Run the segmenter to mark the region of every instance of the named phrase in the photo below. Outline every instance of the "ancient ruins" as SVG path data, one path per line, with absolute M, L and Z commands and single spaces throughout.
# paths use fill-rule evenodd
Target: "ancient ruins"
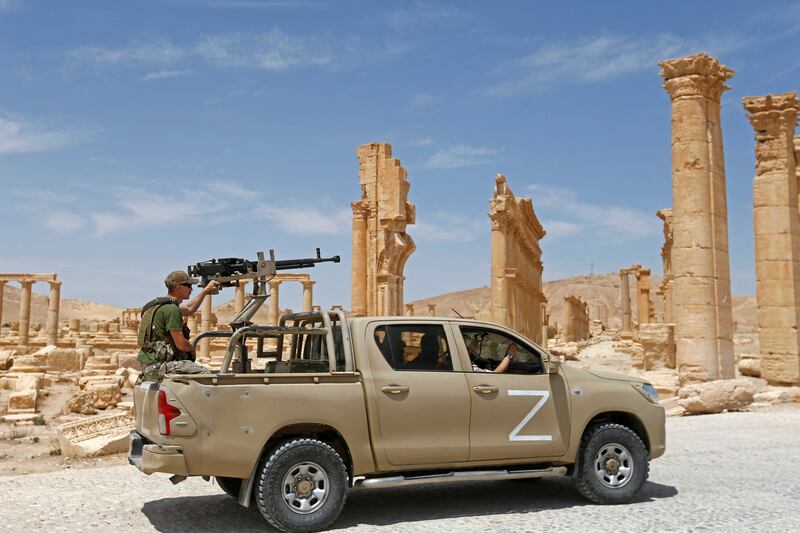
M 662 219 L 663 223 L 664 243 L 661 248 L 660 253 L 662 258 L 663 270 L 663 277 L 657 293 L 663 300 L 664 305 L 663 318 L 663 322 L 668 323 L 674 323 L 674 305 L 673 301 L 674 283 L 672 272 L 671 258 L 673 238 L 672 221 L 672 209 L 667 208 L 657 211 L 657 216 Z
M 356 153 L 359 164 L 359 177 L 361 188 L 361 199 L 352 202 L 353 217 L 352 230 L 352 315 L 357 316 L 399 316 L 404 314 L 403 296 L 404 276 L 403 272 L 406 262 L 415 249 L 414 241 L 406 232 L 407 225 L 415 223 L 415 205 L 407 201 L 410 184 L 407 179 L 407 172 L 398 159 L 393 159 L 391 145 L 387 143 L 370 143 L 358 147 Z
M 755 245 L 757 314 L 761 359 L 760 375 L 772 383 L 800 383 L 800 212 L 798 208 L 798 183 L 795 130 L 799 103 L 795 92 L 744 98 L 743 103 L 755 133 L 756 172 L 753 187 Z
M 562 330 L 561 335 L 563 342 L 574 342 L 587 339 L 590 333 L 589 328 L 589 319 L 588 304 L 580 298 L 574 295 L 569 295 L 564 298 L 564 313 Z
M 495 179 L 494 194 L 490 201 L 489 217 L 491 221 L 492 240 L 491 261 L 491 313 L 492 321 L 512 328 L 538 343 L 543 343 L 543 317 L 546 300 L 542 291 L 542 276 L 543 268 L 539 243 L 546 233 L 536 215 L 530 198 L 516 198 L 508 185 L 505 176 L 498 174 Z
M 720 96 L 728 87 L 723 84 L 735 73 L 705 53 L 660 62 L 665 89 L 672 100 L 672 219 L 673 235 L 671 257 L 676 348 L 676 361 L 681 382 L 685 384 L 734 377 L 733 327 L 729 270 L 726 190 L 720 110 Z

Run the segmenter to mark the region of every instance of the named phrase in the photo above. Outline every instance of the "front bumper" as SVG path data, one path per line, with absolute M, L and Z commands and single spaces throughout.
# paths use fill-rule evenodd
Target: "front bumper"
M 132 430 L 129 436 L 129 449 L 128 462 L 147 475 L 157 472 L 188 476 L 188 470 L 182 448 L 178 446 L 159 445 L 149 442 L 136 431 Z

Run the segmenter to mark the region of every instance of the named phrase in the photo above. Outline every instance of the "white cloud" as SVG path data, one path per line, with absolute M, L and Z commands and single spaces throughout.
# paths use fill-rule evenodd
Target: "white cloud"
M 332 235 L 349 233 L 351 229 L 352 212 L 347 209 L 337 209 L 325 211 L 315 207 L 284 207 L 272 204 L 262 204 L 256 212 L 263 218 L 275 223 L 285 231 L 292 234 L 311 234 Z
M 413 141 L 411 144 L 415 146 L 428 146 L 432 145 L 434 141 L 433 140 L 430 136 L 426 136 Z
M 205 37 L 195 47 L 195 52 L 205 59 L 217 65 L 229 67 L 247 67 L 275 71 L 298 67 L 327 65 L 333 63 L 333 56 L 329 45 L 319 39 L 294 37 L 278 29 L 274 29 L 267 32 L 258 34 L 238 32 Z
M 654 214 L 622 206 L 591 203 L 579 199 L 576 192 L 568 189 L 538 185 L 527 187 L 532 193 L 534 208 L 550 239 L 555 239 L 579 235 L 604 242 L 617 242 L 634 240 L 658 234 L 661 230 L 661 223 Z M 553 219 L 549 220 L 550 215 Z
M 43 221 L 46 226 L 56 232 L 62 234 L 68 234 L 73 233 L 83 228 L 86 223 L 85 219 L 79 215 L 73 213 L 61 211 L 52 212 L 44 216 Z
M 180 60 L 186 55 L 184 50 L 165 39 L 157 39 L 152 41 L 143 43 L 133 43 L 123 48 L 109 48 L 101 46 L 93 46 L 89 45 L 78 47 L 67 52 L 68 57 L 79 62 L 94 64 L 121 64 L 125 65 L 136 64 L 150 65 L 155 64 L 171 64 Z
M 553 43 L 539 47 L 533 53 L 513 61 L 500 69 L 499 74 L 507 78 L 490 87 L 488 93 L 498 96 L 507 96 L 541 88 L 557 81 L 595 82 L 634 72 L 650 69 L 657 70 L 657 61 L 700 51 L 706 51 L 715 56 L 747 46 L 748 39 L 735 35 L 710 35 L 700 39 L 687 39 L 668 33 L 649 37 L 633 37 L 621 35 L 602 35 L 592 38 L 586 38 L 573 43 Z
M 147 73 L 146 75 L 142 77 L 142 81 L 149 81 L 161 79 L 168 78 L 178 77 L 187 75 L 191 71 L 187 70 L 166 70 L 162 69 L 162 70 L 155 71 Z
M 152 193 L 141 189 L 119 188 L 114 194 L 117 204 L 112 211 L 92 212 L 89 215 L 94 225 L 94 235 L 100 237 L 123 231 L 132 231 L 171 224 L 190 223 L 225 210 L 231 206 L 222 196 L 203 191 L 181 191 L 180 194 L 171 196 L 163 193 Z
M 426 162 L 424 166 L 430 169 L 450 169 L 484 164 L 492 162 L 492 157 L 498 153 L 499 150 L 482 147 L 472 147 L 462 144 L 456 144 L 440 150 L 431 156 Z
M 90 136 L 87 132 L 73 131 L 59 131 L 42 127 L 24 120 L 0 116 L 0 154 L 18 154 L 53 150 L 84 141 Z

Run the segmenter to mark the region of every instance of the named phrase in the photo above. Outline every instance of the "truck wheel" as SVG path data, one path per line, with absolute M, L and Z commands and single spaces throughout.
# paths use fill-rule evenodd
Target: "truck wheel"
M 238 500 L 240 492 L 242 479 L 238 478 L 216 476 L 215 480 L 218 486 L 228 495 L 233 498 Z
M 601 504 L 618 504 L 631 502 L 642 488 L 648 476 L 649 462 L 647 450 L 638 435 L 628 428 L 619 424 L 608 423 L 591 427 L 583 436 L 574 478 L 577 489 L 588 500 Z
M 348 486 L 348 475 L 345 465 L 338 453 L 327 444 L 317 439 L 291 439 L 273 451 L 259 472 L 256 485 L 256 499 L 259 510 L 268 522 L 278 530 L 286 532 L 310 532 L 325 529 L 337 519 L 344 505 Z

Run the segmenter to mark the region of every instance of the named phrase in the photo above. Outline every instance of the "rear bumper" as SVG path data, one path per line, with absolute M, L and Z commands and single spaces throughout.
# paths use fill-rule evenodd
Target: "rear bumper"
M 136 431 L 132 430 L 129 436 L 129 451 L 128 462 L 147 475 L 157 472 L 188 476 L 188 470 L 181 446 L 169 446 L 150 443 Z

